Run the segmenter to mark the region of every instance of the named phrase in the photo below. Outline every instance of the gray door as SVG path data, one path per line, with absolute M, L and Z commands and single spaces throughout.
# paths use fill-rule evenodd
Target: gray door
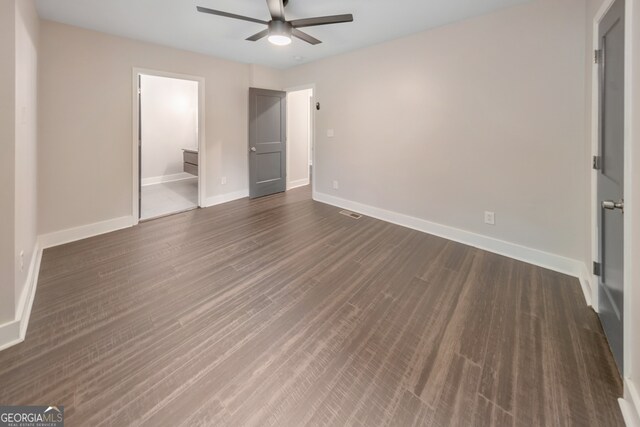
M 286 191 L 286 92 L 261 89 L 250 88 L 249 99 L 250 112 L 249 135 L 249 164 L 250 186 L 250 197 L 255 198 Z
M 600 43 L 598 55 L 599 59 L 600 97 L 600 131 L 598 183 L 600 259 L 601 264 L 599 286 L 599 312 L 601 321 L 620 371 L 623 369 L 623 264 L 624 204 L 623 198 L 624 182 L 624 48 L 624 17 L 625 5 L 624 0 L 617 0 L 601 22 L 599 29 Z

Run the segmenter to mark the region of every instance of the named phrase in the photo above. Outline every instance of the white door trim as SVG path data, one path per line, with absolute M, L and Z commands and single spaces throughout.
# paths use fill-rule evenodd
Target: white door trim
M 632 355 L 631 337 L 633 308 L 631 307 L 632 283 L 632 236 L 631 229 L 635 211 L 632 198 L 633 169 L 632 152 L 632 95 L 633 73 L 632 69 L 633 39 L 633 14 L 634 0 L 626 0 L 625 5 L 625 95 L 624 118 L 625 122 L 624 139 L 624 153 L 625 157 L 624 186 L 625 215 L 624 230 L 624 278 L 623 327 L 624 357 L 623 376 L 627 379 L 630 372 Z M 592 155 L 598 155 L 599 135 L 600 130 L 599 121 L 599 104 L 600 100 L 599 85 L 598 65 L 593 63 L 592 90 L 592 130 L 591 151 Z M 597 261 L 599 254 L 598 207 L 597 180 L 597 171 L 593 170 L 591 176 L 591 208 L 592 258 Z M 610 9 L 615 0 L 605 0 L 594 19 L 593 26 L 593 51 L 599 47 L 599 24 Z M 598 292 L 599 280 L 597 276 L 592 276 L 592 292 L 593 308 L 598 312 Z
M 138 203 L 139 181 L 139 164 L 138 141 L 139 124 L 138 117 L 139 113 L 138 96 L 138 75 L 147 75 L 172 78 L 198 82 L 198 152 L 199 156 L 198 167 L 198 207 L 204 207 L 206 191 L 206 168 L 205 107 L 205 78 L 203 77 L 142 68 L 134 67 L 132 77 L 132 125 L 132 207 L 133 225 L 139 224 L 139 208 Z
M 591 115 L 591 155 L 595 156 L 599 154 L 599 131 L 600 127 L 599 118 L 599 103 L 600 99 L 599 72 L 599 65 L 592 61 L 592 85 L 591 92 L 592 96 Z M 591 219 L 591 239 L 592 245 L 591 250 L 592 260 L 599 260 L 599 242 L 598 217 L 599 214 L 597 202 L 598 195 L 597 188 L 597 182 L 598 176 L 596 170 L 591 169 L 591 207 L 590 211 Z M 592 52 L 599 48 L 599 25 L 602 20 L 613 4 L 616 0 L 605 0 L 598 12 L 596 13 L 593 24 L 593 29 Z M 599 311 L 599 301 L 598 296 L 599 278 L 591 271 L 591 296 L 593 309 L 597 312 Z
M 624 193 L 625 209 L 624 234 L 625 238 L 624 245 L 624 290 L 623 311 L 624 315 L 623 322 L 623 343 L 627 344 L 623 348 L 624 362 L 623 373 L 630 373 L 632 355 L 631 348 L 632 336 L 631 332 L 634 325 L 631 315 L 633 311 L 632 303 L 632 273 L 633 269 L 632 242 L 633 235 L 632 231 L 633 223 L 636 213 L 632 195 L 633 191 L 633 159 L 632 144 L 633 102 L 632 94 L 633 80 L 633 21 L 632 23 L 634 1 L 626 0 L 625 9 L 625 85 L 624 118 L 625 123 L 624 138 L 624 153 L 625 157 L 624 164 L 625 169 L 624 178 Z

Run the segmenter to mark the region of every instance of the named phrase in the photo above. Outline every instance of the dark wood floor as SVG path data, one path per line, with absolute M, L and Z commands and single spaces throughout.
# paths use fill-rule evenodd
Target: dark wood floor
M 137 227 L 46 250 L 26 342 L 0 353 L 0 404 L 63 404 L 68 425 L 330 425 L 464 425 L 539 425 L 611 426 L 623 424 L 616 399 L 623 389 L 596 315 L 586 306 L 576 279 L 449 241 L 365 217 L 358 221 L 339 214 L 336 208 L 311 201 L 307 187 L 254 201 L 243 200 L 148 222 Z

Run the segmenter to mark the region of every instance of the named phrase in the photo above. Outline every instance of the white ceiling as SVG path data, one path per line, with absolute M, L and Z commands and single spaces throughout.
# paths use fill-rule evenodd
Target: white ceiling
M 262 25 L 195 12 L 197 5 L 269 21 L 266 0 L 37 0 L 38 11 L 42 18 L 116 35 L 248 63 L 260 64 L 282 69 L 371 45 L 486 13 L 501 8 L 521 3 L 528 0 L 292 0 L 285 9 L 287 20 L 347 13 L 354 14 L 354 22 L 320 27 L 306 28 L 305 31 L 324 42 L 314 47 L 296 38 L 291 45 L 282 47 L 273 46 L 265 39 L 253 43 L 243 40 L 266 27 Z

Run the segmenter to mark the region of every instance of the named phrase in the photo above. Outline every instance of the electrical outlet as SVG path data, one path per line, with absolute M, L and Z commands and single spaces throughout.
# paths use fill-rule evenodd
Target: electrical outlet
M 23 272 L 24 270 L 24 252 L 23 250 L 19 253 L 20 271 Z
M 333 183 L 333 188 L 334 190 L 338 190 L 339 188 L 339 182 L 336 180 L 334 180 Z
M 335 135 L 335 133 L 333 129 L 328 129 L 327 132 L 327 137 L 329 138 L 333 138 Z
M 221 183 L 222 185 L 226 185 L 227 183 L 227 177 L 225 176 L 224 175 L 221 179 Z
M 484 220 L 485 224 L 491 225 L 495 225 L 495 212 L 485 211 L 484 216 Z

